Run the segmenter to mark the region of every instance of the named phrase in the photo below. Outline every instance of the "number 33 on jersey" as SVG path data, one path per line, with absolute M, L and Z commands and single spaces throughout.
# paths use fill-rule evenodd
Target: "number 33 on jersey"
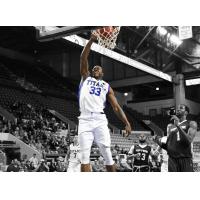
M 83 80 L 80 84 L 79 89 L 79 97 L 80 111 L 84 113 L 85 112 L 103 112 L 104 108 L 105 108 L 106 96 L 108 92 L 110 87 L 109 84 L 102 80 L 96 80 L 96 79 L 92 77 L 87 77 L 84 82 Z

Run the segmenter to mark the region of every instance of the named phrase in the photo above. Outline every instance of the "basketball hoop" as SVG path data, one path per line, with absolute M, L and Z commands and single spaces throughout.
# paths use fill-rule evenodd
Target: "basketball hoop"
M 92 31 L 92 32 L 97 38 L 99 46 L 100 45 L 106 48 L 110 49 L 114 49 L 116 45 L 117 36 L 118 36 L 120 30 L 120 26 L 108 26 L 106 27 Z

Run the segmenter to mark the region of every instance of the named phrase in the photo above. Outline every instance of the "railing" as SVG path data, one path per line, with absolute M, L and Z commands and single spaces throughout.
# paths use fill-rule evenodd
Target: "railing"
M 28 159 L 32 157 L 35 152 L 38 159 L 40 159 L 42 158 L 42 154 L 40 153 L 36 150 L 31 147 L 16 137 L 9 133 L 0 133 L 0 140 L 5 141 L 14 141 L 19 148 L 20 146 L 20 149 L 21 155 L 25 155 L 26 154 Z

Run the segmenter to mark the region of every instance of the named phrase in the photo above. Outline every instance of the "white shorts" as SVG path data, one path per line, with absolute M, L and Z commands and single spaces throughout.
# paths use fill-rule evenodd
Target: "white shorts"
M 80 172 L 81 170 L 81 164 L 76 162 L 69 162 L 68 169 L 67 167 L 67 172 Z
M 110 148 L 111 142 L 110 135 L 108 127 L 108 122 L 106 117 L 105 114 L 97 113 L 90 113 L 86 115 L 81 115 L 79 118 L 79 128 L 78 133 L 79 141 L 81 156 L 81 163 L 84 164 L 88 164 L 90 161 L 90 155 L 91 147 L 94 141 L 97 145 L 98 145 L 101 153 L 104 158 L 105 165 L 113 165 L 114 163 L 112 156 L 112 154 Z
M 111 143 L 110 134 L 108 127 L 108 122 L 106 117 L 105 114 L 97 113 L 91 113 L 83 115 L 83 113 L 79 118 L 79 125 L 78 132 L 80 148 L 82 150 L 87 149 L 92 147 L 93 141 L 99 146 L 101 146 L 110 147 Z
M 168 163 L 167 162 L 163 162 L 161 165 L 161 172 L 168 172 Z

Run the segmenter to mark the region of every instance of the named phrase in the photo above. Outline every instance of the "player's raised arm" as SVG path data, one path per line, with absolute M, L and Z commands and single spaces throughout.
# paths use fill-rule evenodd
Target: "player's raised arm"
M 87 77 L 88 75 L 89 77 L 89 71 L 88 58 L 90 51 L 91 46 L 94 41 L 96 40 L 96 36 L 95 36 L 92 34 L 90 39 L 84 48 L 81 54 L 80 59 L 80 73 L 84 81 Z
M 125 114 L 119 104 L 114 94 L 114 92 L 112 88 L 111 87 L 108 93 L 108 100 L 110 103 L 115 113 L 120 120 L 125 124 L 125 128 L 127 136 L 131 133 L 131 126 Z

